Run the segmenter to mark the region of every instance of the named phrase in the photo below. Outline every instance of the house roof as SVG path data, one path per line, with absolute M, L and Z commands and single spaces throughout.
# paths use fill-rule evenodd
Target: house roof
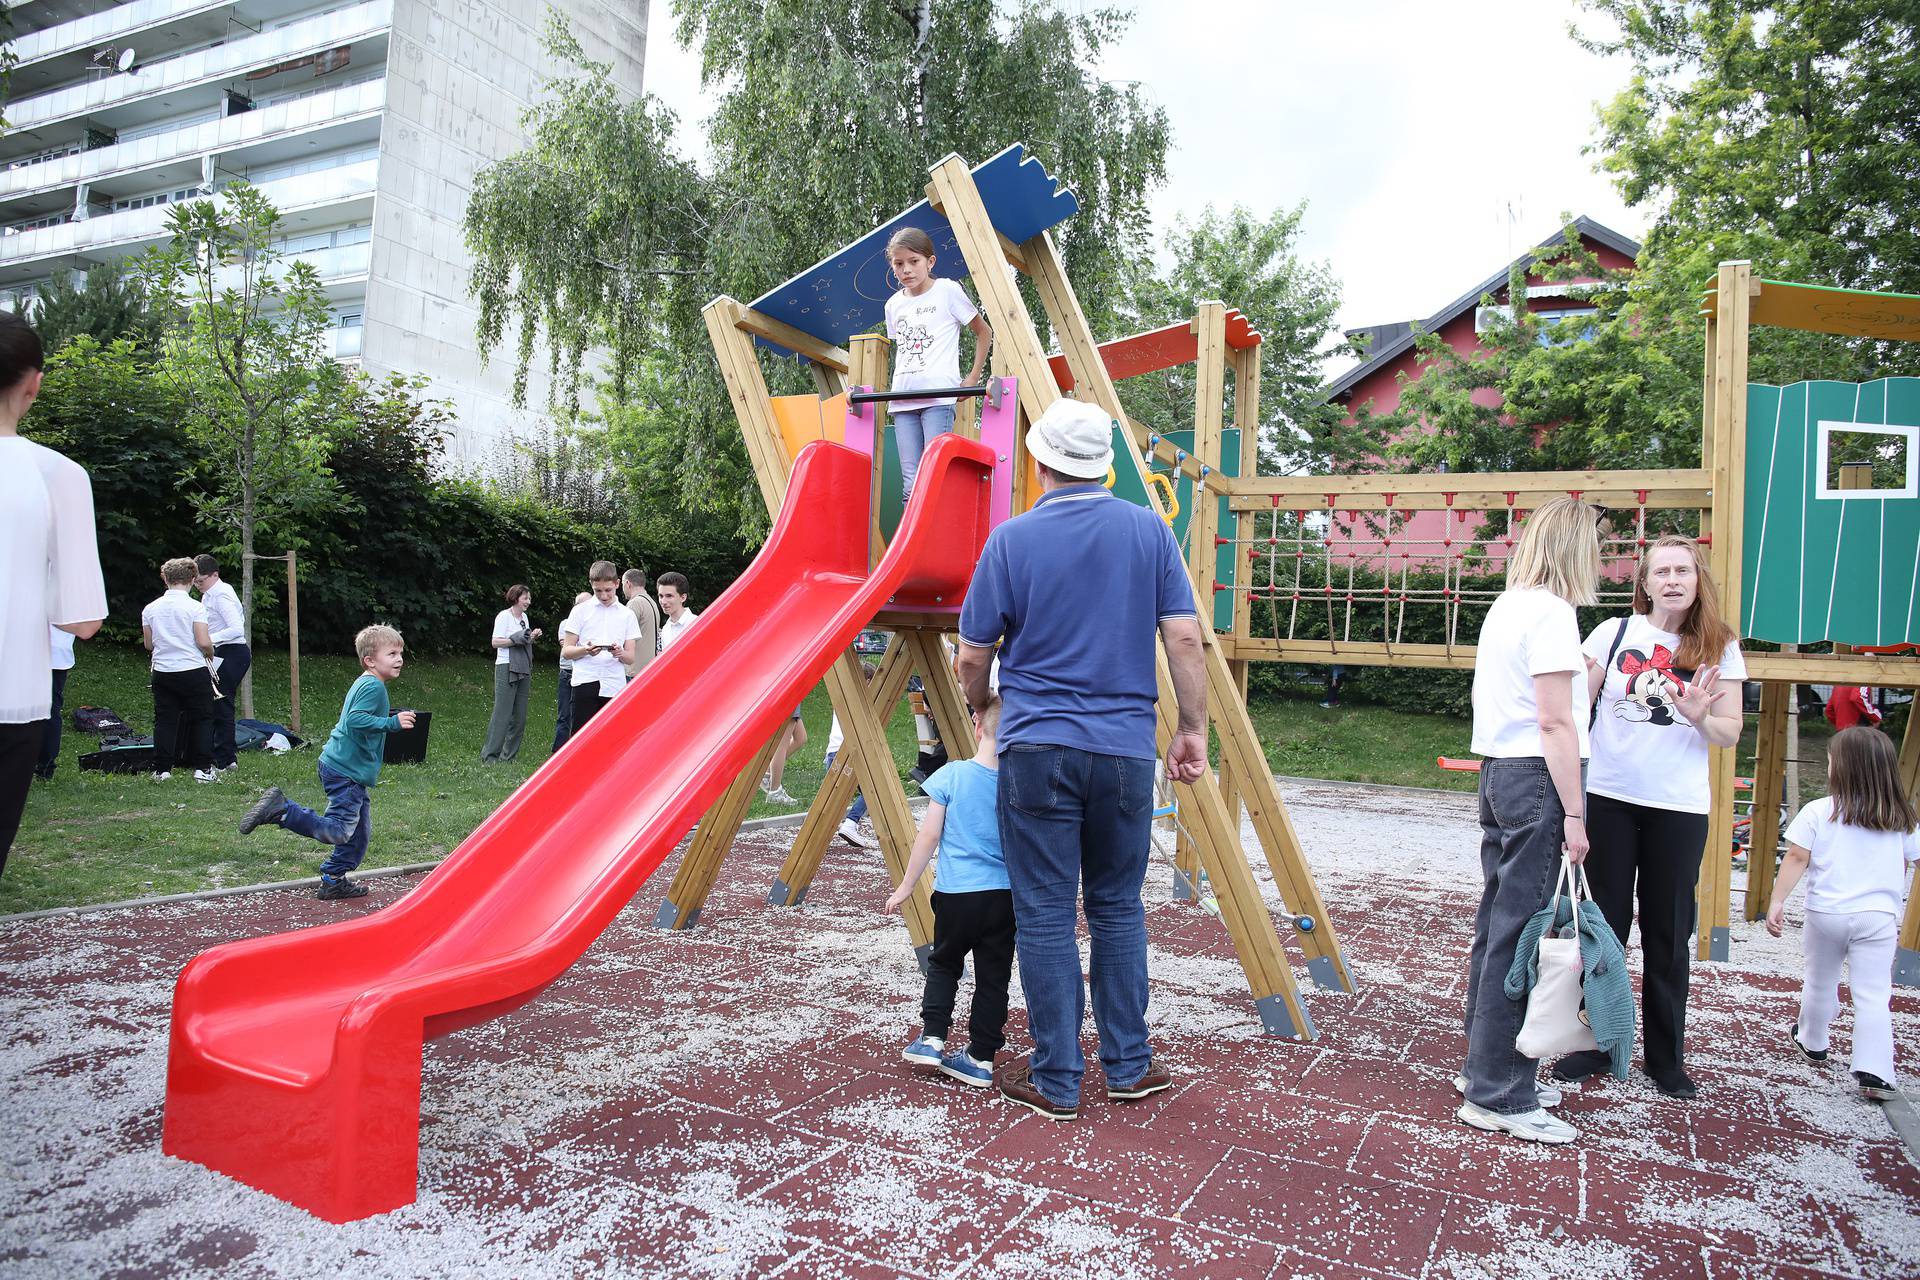
M 1373 334 L 1371 347 L 1362 362 L 1327 385 L 1322 394 L 1329 401 L 1346 393 L 1375 371 L 1384 367 L 1414 346 L 1418 332 L 1434 332 L 1507 282 L 1514 265 L 1530 266 L 1540 250 L 1550 249 L 1564 241 L 1564 227 L 1453 300 L 1424 321 L 1397 323 L 1348 332 Z M 1640 244 L 1583 215 L 1571 224 L 1582 236 L 1637 260 Z

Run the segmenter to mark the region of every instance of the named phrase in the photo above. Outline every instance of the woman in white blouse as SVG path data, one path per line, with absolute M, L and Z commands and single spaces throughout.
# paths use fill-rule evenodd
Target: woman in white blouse
M 482 756 L 483 762 L 507 762 L 515 759 L 522 742 L 528 711 L 533 643 L 544 634 L 541 629 L 528 626 L 527 612 L 531 602 L 530 588 L 516 583 L 505 591 L 506 608 L 496 614 L 491 641 L 495 656 L 494 705 Z

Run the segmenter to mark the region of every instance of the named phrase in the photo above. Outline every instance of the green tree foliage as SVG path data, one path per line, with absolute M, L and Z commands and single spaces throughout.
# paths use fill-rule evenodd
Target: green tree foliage
M 164 559 L 208 549 L 197 532 L 192 507 L 180 499 L 179 477 L 194 465 L 195 446 L 182 425 L 183 409 L 171 387 L 151 374 L 134 342 L 123 338 L 104 346 L 90 336 L 78 336 L 47 359 L 41 394 L 22 425 L 23 432 L 82 464 L 91 476 L 102 563 L 108 589 L 111 628 L 136 637 L 140 608 L 158 594 L 157 571 Z
M 242 608 L 252 625 L 255 544 L 262 525 L 278 521 L 284 529 L 333 494 L 326 458 L 334 441 L 352 421 L 339 408 L 347 399 L 348 372 L 322 351 L 322 337 L 333 321 L 313 265 L 285 258 L 275 246 L 281 215 L 257 189 L 241 182 L 227 188 L 219 198 L 172 206 L 168 221 L 169 240 L 148 250 L 139 263 L 142 284 L 167 321 L 155 366 L 185 407 L 185 428 L 198 447 L 199 466 L 187 481 L 202 523 L 232 539 L 240 558 Z
M 1165 237 L 1159 255 L 1133 282 L 1128 303 L 1134 327 L 1145 329 L 1190 319 L 1201 301 L 1220 300 L 1240 311 L 1261 334 L 1260 434 L 1264 475 L 1308 467 L 1351 467 L 1375 453 L 1379 443 L 1365 432 L 1342 427 L 1343 411 L 1327 403 L 1320 391 L 1324 377 L 1325 339 L 1339 305 L 1339 285 L 1325 263 L 1301 260 L 1297 247 L 1305 203 L 1263 217 L 1238 205 L 1223 214 L 1209 206 L 1194 220 L 1179 219 Z M 1122 395 L 1135 419 L 1164 430 L 1192 423 L 1196 381 L 1189 365 L 1160 375 L 1144 375 L 1121 384 Z
M 44 286 L 27 314 L 48 352 L 58 352 L 77 336 L 86 335 L 105 345 L 125 336 L 146 347 L 156 346 L 163 324 L 153 313 L 140 282 L 117 263 L 104 263 L 91 266 L 79 282 L 66 272 L 57 272 Z
M 1060 233 L 1062 251 L 1095 327 L 1112 332 L 1124 299 L 1128 262 L 1146 249 L 1148 195 L 1164 179 L 1167 121 L 1134 87 L 1103 84 L 1089 71 L 1125 22 L 1115 10 L 1071 15 L 1050 4 L 961 0 L 930 7 L 858 0 L 681 0 L 675 5 L 680 43 L 701 50 L 703 80 L 713 103 L 705 175 L 673 158 L 672 116 L 650 101 L 628 105 L 560 27 L 549 31 L 549 50 L 579 70 L 557 82 L 552 105 L 530 114 L 531 147 L 479 178 L 466 232 L 482 263 L 474 278 L 484 345 L 514 341 L 522 371 L 544 350 L 563 413 L 585 405 L 575 397 L 581 370 L 596 350 L 607 352 L 608 377 L 592 418 L 611 438 L 610 463 L 640 499 L 715 513 L 730 527 L 756 534 L 767 522 L 698 310 L 720 292 L 750 299 L 923 197 L 929 166 L 950 152 L 981 161 L 1018 139 L 1079 193 L 1083 212 Z M 810 389 L 791 366 L 768 366 L 776 390 Z

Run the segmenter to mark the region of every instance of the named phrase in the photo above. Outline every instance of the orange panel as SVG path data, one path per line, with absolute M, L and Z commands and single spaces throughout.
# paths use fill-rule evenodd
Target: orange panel
M 771 398 L 772 408 L 789 460 L 797 458 L 801 449 L 816 440 L 844 443 L 846 411 L 846 397 L 842 394 L 824 400 L 815 395 L 797 395 Z

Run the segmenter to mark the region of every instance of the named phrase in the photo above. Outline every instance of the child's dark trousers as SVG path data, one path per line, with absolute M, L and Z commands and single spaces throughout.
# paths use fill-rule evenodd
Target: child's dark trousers
M 969 1019 L 969 1056 L 989 1065 L 1005 1043 L 1004 1029 L 1008 1013 L 1008 992 L 1015 950 L 1015 921 L 1010 889 L 955 893 L 933 892 L 934 935 L 923 996 L 923 1035 L 947 1039 L 966 956 L 973 955 L 974 990 Z
M 168 772 L 178 763 L 200 770 L 208 768 L 213 764 L 212 745 L 213 676 L 205 667 L 196 667 L 185 671 L 151 673 L 154 708 L 154 769 L 155 773 Z

